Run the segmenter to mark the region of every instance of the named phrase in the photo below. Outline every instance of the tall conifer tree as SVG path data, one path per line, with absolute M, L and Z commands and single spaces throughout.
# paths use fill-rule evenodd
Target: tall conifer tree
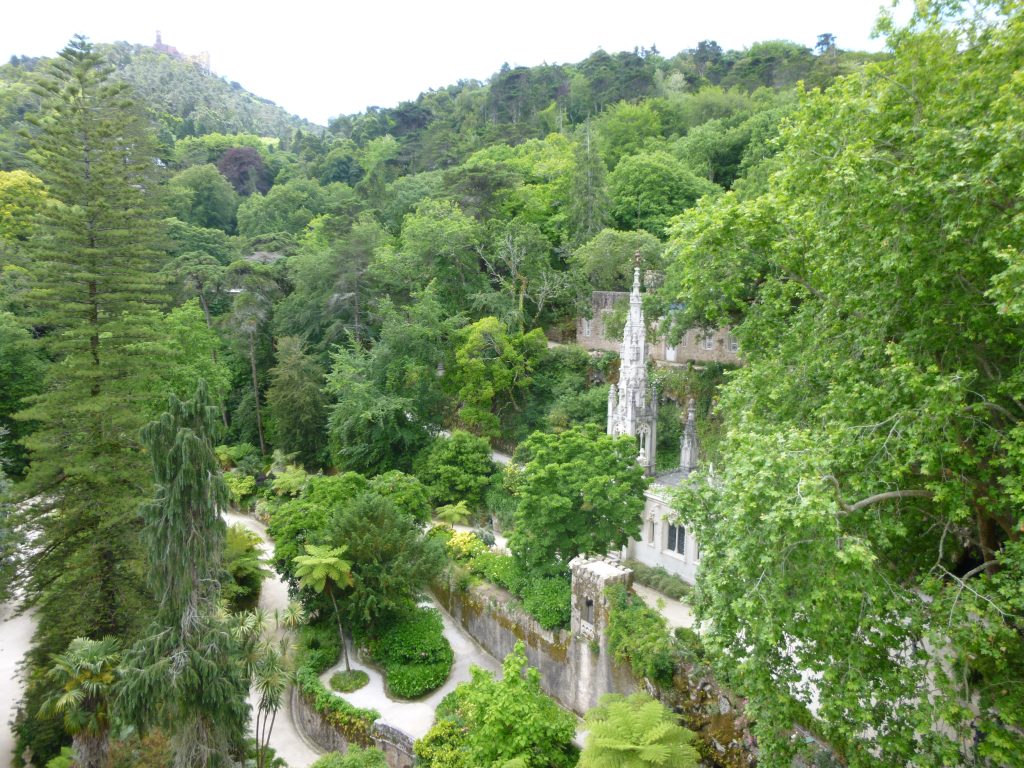
M 223 573 L 222 558 L 226 529 L 218 510 L 227 506 L 227 491 L 212 444 L 220 412 L 209 398 L 205 382 L 200 382 L 195 398 L 184 403 L 172 395 L 167 412 L 144 428 L 141 435 L 152 461 L 156 488 L 154 501 L 143 507 L 145 545 L 148 551 L 150 581 L 157 599 L 157 617 L 148 634 L 125 657 L 120 703 L 127 717 L 142 727 L 159 725 L 171 733 L 176 766 L 190 768 L 231 765 L 230 754 L 239 752 L 249 714 L 246 699 L 248 684 L 238 647 L 218 609 Z
M 30 452 L 29 491 L 46 500 L 35 505 L 25 522 L 38 544 L 25 572 L 25 595 L 36 605 L 38 624 L 29 668 L 39 670 L 74 637 L 126 636 L 138 625 L 143 605 L 138 553 L 137 505 L 149 488 L 136 435 L 145 418 L 142 402 L 155 388 L 149 380 L 159 368 L 151 363 L 158 340 L 147 317 L 161 302 L 156 270 L 151 203 L 157 169 L 150 130 L 122 86 L 111 80 L 111 69 L 84 38 L 75 37 L 39 81 L 40 113 L 30 116 L 34 129 L 32 156 L 52 202 L 40 211 L 38 233 L 29 245 L 31 286 L 27 303 L 51 361 L 45 390 L 18 416 L 38 427 L 24 441 Z M 22 745 L 31 744 L 38 757 L 44 758 L 55 749 L 54 735 L 32 719 L 50 683 L 41 675 L 31 673 L 19 729 Z

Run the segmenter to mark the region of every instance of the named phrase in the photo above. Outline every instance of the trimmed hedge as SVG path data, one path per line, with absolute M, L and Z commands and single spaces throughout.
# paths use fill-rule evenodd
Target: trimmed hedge
M 420 608 L 396 617 L 378 636 L 370 641 L 367 647 L 371 657 L 384 668 L 387 691 L 397 698 L 410 699 L 418 698 L 443 685 L 449 675 L 454 658 L 450 644 L 443 633 L 443 623 L 437 610 L 426 608 Z
M 372 745 L 372 724 L 381 717 L 377 710 L 357 708 L 325 687 L 318 676 L 335 663 L 341 654 L 341 645 L 336 626 L 328 621 L 322 621 L 300 628 L 297 660 L 296 683 L 299 690 L 308 703 L 349 741 L 364 746 Z
M 652 567 L 635 560 L 625 560 L 623 565 L 633 570 L 635 581 L 659 592 L 673 599 L 681 600 L 691 593 L 692 587 L 677 575 L 670 573 L 661 566 Z

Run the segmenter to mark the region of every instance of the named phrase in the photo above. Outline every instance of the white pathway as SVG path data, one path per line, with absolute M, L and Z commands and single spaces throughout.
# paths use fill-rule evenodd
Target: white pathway
M 673 629 L 677 627 L 694 628 L 695 620 L 691 607 L 684 602 L 674 599 L 643 585 L 634 582 L 633 589 L 638 596 L 651 608 L 658 611 L 666 618 L 669 628 Z
M 452 647 L 454 654 L 454 662 L 448 678 L 444 685 L 425 697 L 415 701 L 396 700 L 386 695 L 382 674 L 378 670 L 363 663 L 350 653 L 351 668 L 364 670 L 370 678 L 368 685 L 354 692 L 343 694 L 343 698 L 355 706 L 375 709 L 381 713 L 381 721 L 401 730 L 415 739 L 425 735 L 434 722 L 434 712 L 440 701 L 460 683 L 470 679 L 470 666 L 474 665 L 499 674 L 502 666 L 478 645 L 435 601 L 430 600 L 429 604 L 440 611 L 444 627 L 444 632 Z M 324 673 L 321 678 L 326 687 L 330 690 L 329 679 L 333 673 L 345 669 L 343 661 Z
M 0 766 L 13 766 L 14 735 L 10 724 L 15 714 L 17 705 L 20 700 L 23 684 L 18 667 L 29 648 L 35 625 L 34 619 L 30 613 L 14 616 L 17 606 L 15 602 L 0 604 Z
M 307 768 L 323 753 L 312 745 L 300 734 L 293 721 L 290 704 L 290 694 L 286 694 L 277 715 L 271 735 L 270 744 L 279 756 L 287 762 L 290 768 Z M 273 570 L 263 583 L 259 601 L 259 607 L 270 614 L 277 610 L 282 610 L 287 607 L 289 600 L 286 584 Z M 263 541 L 262 548 L 264 557 L 269 561 L 273 554 L 273 546 L 268 539 L 265 527 L 253 518 L 233 513 L 225 513 L 224 517 L 229 525 L 239 524 L 259 535 Z M 256 700 L 251 692 L 250 702 L 255 712 Z

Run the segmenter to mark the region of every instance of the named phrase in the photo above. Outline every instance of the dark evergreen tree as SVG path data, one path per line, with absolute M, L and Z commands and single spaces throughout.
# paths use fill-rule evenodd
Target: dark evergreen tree
M 156 488 L 155 499 L 143 507 L 144 537 L 149 556 L 150 582 L 158 601 L 156 619 L 147 635 L 126 654 L 118 703 L 126 718 L 143 727 L 158 725 L 171 733 L 177 768 L 232 765 L 244 738 L 248 715 L 246 699 L 248 681 L 238 649 L 218 608 L 224 572 L 222 561 L 226 528 L 218 510 L 227 506 L 227 492 L 212 445 L 220 410 L 210 401 L 205 382 L 201 382 L 194 398 L 184 403 L 171 395 L 168 411 L 142 429 L 142 439 L 152 460 Z

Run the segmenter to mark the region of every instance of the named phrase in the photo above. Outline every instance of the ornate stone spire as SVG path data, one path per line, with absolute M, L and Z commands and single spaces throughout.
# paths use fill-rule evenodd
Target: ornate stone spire
M 680 454 L 680 468 L 685 476 L 698 469 L 698 447 L 695 422 L 696 412 L 694 399 L 690 398 L 688 402 L 686 422 L 683 435 L 680 440 L 681 449 Z
M 609 393 L 608 424 L 608 433 L 614 435 L 638 435 L 638 461 L 651 473 L 655 465 L 655 452 L 656 404 L 649 390 L 647 375 L 647 348 L 641 289 L 640 251 L 635 253 L 635 262 L 633 286 L 629 299 L 629 311 L 624 329 L 620 357 L 619 383 L 617 389 L 613 386 Z

